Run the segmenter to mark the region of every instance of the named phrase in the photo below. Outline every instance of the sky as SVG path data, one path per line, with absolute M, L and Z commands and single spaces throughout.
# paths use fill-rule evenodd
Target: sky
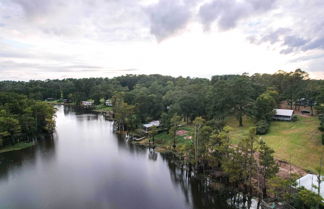
M 274 73 L 279 70 L 292 71 L 298 68 L 308 72 L 311 78 L 324 79 L 324 0 L 319 0 L 0 0 L 0 80 L 35 80 L 94 77 L 112 77 L 129 74 L 155 74 L 209 78 L 213 75 L 250 73 Z

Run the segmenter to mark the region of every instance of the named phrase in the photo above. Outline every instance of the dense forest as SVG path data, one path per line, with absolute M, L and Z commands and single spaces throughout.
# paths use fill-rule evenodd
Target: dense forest
M 168 76 L 156 75 L 129 75 L 112 78 L 91 78 L 36 81 L 32 80 L 28 82 L 17 81 L 4 81 L 0 82 L 0 92 L 12 92 L 24 95 L 31 99 L 40 100 L 44 100 L 48 98 L 59 99 L 67 99 L 78 105 L 84 100 L 93 99 L 95 104 L 99 104 L 101 99 L 113 99 L 116 115 L 120 111 L 129 110 L 131 114 L 124 113 L 118 114 L 124 117 L 128 116 L 132 118 L 122 118 L 118 121 L 128 122 L 122 125 L 126 128 L 133 128 L 145 122 L 157 119 L 165 120 L 163 124 L 168 126 L 171 117 L 176 114 L 180 116 L 187 122 L 192 122 L 198 115 L 207 120 L 221 120 L 229 115 L 236 115 L 239 125 L 244 125 L 241 118 L 246 115 L 253 118 L 257 121 L 270 119 L 272 110 L 281 101 L 287 101 L 291 105 L 290 109 L 298 108 L 298 101 L 302 98 L 308 102 L 312 108 L 316 104 L 315 102 L 321 103 L 324 98 L 324 82 L 320 80 L 312 80 L 308 78 L 308 74 L 300 69 L 293 72 L 289 72 L 279 71 L 274 74 L 255 74 L 251 76 L 246 74 L 240 75 L 228 75 L 214 76 L 210 79 L 198 78 L 180 77 L 176 78 Z M 116 107 L 123 104 L 126 107 L 120 108 Z
M 32 99 L 28 99 L 25 95 L 21 95 L 13 93 L 0 92 L 0 148 L 10 145 L 13 145 L 20 142 L 30 142 L 36 139 L 40 134 L 53 132 L 55 125 L 54 115 L 55 113 L 53 106 L 41 101 L 37 101 Z
M 275 178 L 278 168 L 273 155 L 274 151 L 263 141 L 258 138 L 255 134 L 266 134 L 270 125 L 274 111 L 282 102 L 288 103 L 289 108 L 298 110 L 302 106 L 309 106 L 312 115 L 317 112 L 321 121 L 320 130 L 324 131 L 324 116 L 322 118 L 324 98 L 324 81 L 310 79 L 307 73 L 299 69 L 292 72 L 279 71 L 273 74 L 214 75 L 211 79 L 175 77 L 156 75 L 127 75 L 110 79 L 106 78 L 70 79 L 23 82 L 19 81 L 0 81 L 0 92 L 8 92 L 0 94 L 0 127 L 9 127 L 5 130 L 1 130 L 0 135 L 3 144 L 12 143 L 21 138 L 27 139 L 39 130 L 53 130 L 53 121 L 48 119 L 53 115 L 53 110 L 38 100 L 52 99 L 70 102 L 78 106 L 85 100 L 93 100 L 95 105 L 99 105 L 104 100 L 111 99 L 115 123 L 120 131 L 126 131 L 130 134 L 134 134 L 141 128 L 142 124 L 154 120 L 160 120 L 162 125 L 158 130 L 154 126 L 148 133 L 154 144 L 154 137 L 158 132 L 165 131 L 173 141 L 173 149 L 186 167 L 212 179 L 217 179 L 224 176 L 232 191 L 251 203 L 252 196 L 258 196 L 260 200 L 268 196 L 268 188 L 277 201 L 286 201 L 301 208 L 311 208 L 319 205 L 322 199 L 307 190 L 301 190 L 292 195 L 290 188 L 294 178 L 285 179 Z M 250 129 L 250 134 L 235 146 L 231 144 L 228 133 L 231 129 L 226 126 L 225 118 L 234 116 L 239 126 L 245 126 L 243 118 L 248 117 L 254 121 L 255 127 Z M 189 124 L 194 128 L 195 136 L 188 144 L 177 144 L 176 135 L 179 128 L 185 124 Z M 231 200 L 235 203 L 237 195 Z

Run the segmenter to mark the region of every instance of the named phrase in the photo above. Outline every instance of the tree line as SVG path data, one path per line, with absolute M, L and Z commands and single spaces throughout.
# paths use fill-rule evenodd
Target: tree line
M 29 142 L 35 139 L 39 134 L 46 133 L 50 133 L 54 131 L 55 125 L 54 115 L 55 113 L 54 107 L 42 101 L 38 101 L 31 99 L 27 98 L 27 96 L 14 93 L 6 92 L 0 92 L 0 147 L 3 147 L 16 144 L 23 141 L 27 141 Z
M 171 118 L 175 114 L 179 115 L 187 122 L 192 122 L 198 115 L 208 120 L 215 119 L 222 119 L 229 115 L 235 115 L 240 125 L 244 125 L 242 118 L 247 115 L 254 118 L 257 121 L 269 121 L 272 109 L 281 101 L 285 100 L 291 105 L 291 109 L 300 107 L 299 99 L 303 98 L 308 101 L 310 106 L 313 107 L 318 99 L 323 98 L 323 81 L 309 79 L 307 73 L 299 69 L 291 72 L 279 71 L 273 74 L 255 74 L 250 76 L 246 74 L 238 75 L 228 75 L 214 76 L 210 79 L 182 77 L 174 77 L 158 75 L 129 75 L 116 77 L 111 79 L 107 78 L 90 78 L 36 81 L 32 80 L 28 82 L 17 81 L 0 81 L 0 91 L 5 92 L 12 92 L 25 95 L 30 99 L 43 100 L 47 98 L 60 99 L 68 99 L 78 105 L 82 100 L 93 99 L 95 104 L 99 104 L 101 98 L 110 99 L 114 97 L 114 101 L 118 101 L 122 105 L 131 105 L 135 107 L 129 109 L 135 114 L 119 114 L 125 117 L 131 117 L 127 115 L 135 115 L 135 119 L 123 118 L 119 121 L 134 121 L 136 126 L 152 120 Z M 127 125 L 134 128 L 134 125 Z

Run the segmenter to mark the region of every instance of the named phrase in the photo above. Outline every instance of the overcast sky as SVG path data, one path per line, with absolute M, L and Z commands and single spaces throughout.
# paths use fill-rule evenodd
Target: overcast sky
M 6 0 L 0 0 L 0 80 L 18 80 L 93 77 L 111 77 L 128 74 L 160 74 L 178 76 L 204 77 L 209 78 L 214 74 L 273 73 L 280 69 L 290 71 L 300 68 L 307 71 L 314 78 L 324 78 L 324 0 L 170 0 Z

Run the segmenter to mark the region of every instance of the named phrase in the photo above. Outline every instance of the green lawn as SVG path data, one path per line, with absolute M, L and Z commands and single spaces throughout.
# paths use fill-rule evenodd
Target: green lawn
M 102 104 L 98 105 L 96 105 L 94 109 L 94 111 L 99 112 L 107 112 L 112 111 L 112 107 L 106 106 Z
M 14 145 L 5 147 L 5 148 L 0 149 L 0 153 L 8 152 L 13 151 L 15 151 L 27 148 L 32 146 L 35 144 L 32 142 L 27 143 L 23 142 L 19 142 L 21 143 L 18 143 Z
M 183 130 L 188 131 L 187 133 L 182 136 L 176 136 L 176 146 L 177 144 L 176 150 L 180 152 L 186 151 L 185 150 L 189 147 L 190 147 L 192 143 L 192 140 L 186 137 L 191 136 L 193 137 L 193 127 L 191 126 L 186 125 L 181 127 L 180 126 L 179 130 Z M 171 149 L 171 148 L 173 144 L 173 138 L 166 132 L 162 132 L 155 136 L 155 142 L 158 147 L 161 147 L 167 149 Z
M 318 117 L 304 117 L 298 116 L 299 121 L 295 122 L 286 122 L 276 121 L 272 122 L 268 134 L 261 136 L 264 141 L 271 147 L 276 151 L 275 156 L 279 159 L 287 161 L 299 167 L 303 168 L 307 170 L 315 171 L 316 167 L 318 167 L 319 163 L 320 155 L 324 152 L 324 147 L 321 143 L 320 139 L 321 135 L 320 131 L 318 130 L 319 122 Z M 248 134 L 249 127 L 253 126 L 253 121 L 246 119 L 243 121 L 245 122 L 244 127 L 239 127 L 237 122 L 234 118 L 230 118 L 227 122 L 233 129 L 230 134 L 233 143 L 238 143 L 238 141 Z

